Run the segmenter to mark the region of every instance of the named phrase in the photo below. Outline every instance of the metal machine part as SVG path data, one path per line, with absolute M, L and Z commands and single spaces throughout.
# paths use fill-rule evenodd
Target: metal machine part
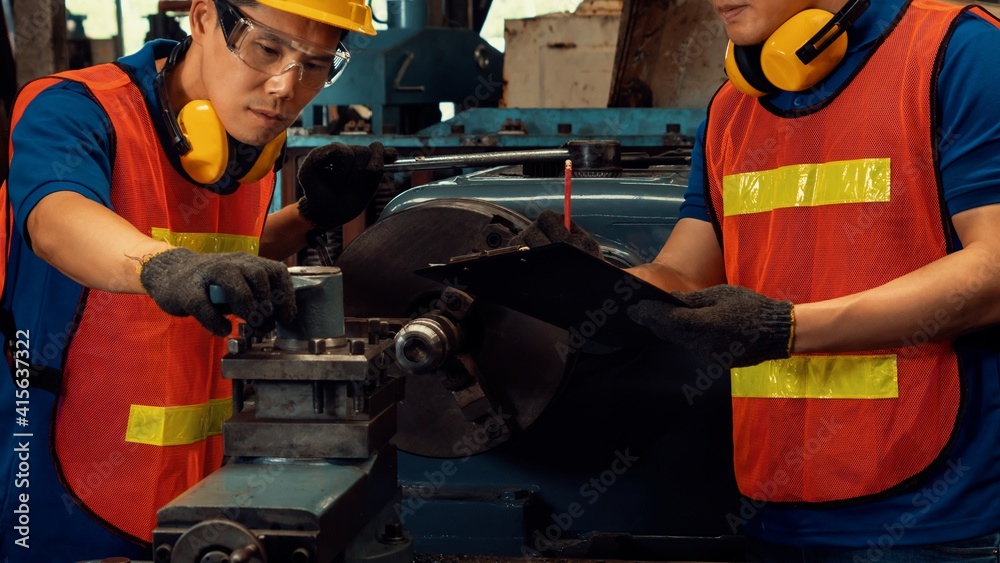
M 306 341 L 325 338 L 342 338 L 345 332 L 343 302 L 343 277 L 337 268 L 323 267 L 298 267 L 289 269 L 296 283 L 297 314 L 291 323 L 278 327 L 278 339 L 285 341 Z
M 233 563 L 268 563 L 268 559 L 257 536 L 247 528 L 237 523 L 222 519 L 210 519 L 199 523 L 182 534 L 172 550 L 162 549 L 158 551 L 157 559 L 167 559 L 171 557 L 188 561 L 225 561 Z M 204 553 L 204 538 L 210 534 L 215 538 L 210 552 Z
M 594 178 L 620 176 L 624 168 L 647 168 L 652 165 L 663 164 L 689 164 L 689 150 L 674 155 L 651 157 L 644 153 L 622 154 L 620 142 L 611 140 L 578 140 L 568 142 L 564 148 L 527 150 L 441 156 L 420 156 L 400 159 L 384 167 L 388 173 L 461 168 L 492 167 L 514 165 L 527 165 L 550 163 L 562 164 L 566 160 L 572 161 L 574 176 Z M 563 168 L 557 167 L 557 172 L 561 172 Z
M 459 326 L 446 317 L 439 315 L 419 317 L 405 325 L 395 338 L 396 361 L 403 369 L 415 374 L 430 372 L 439 368 L 452 356 L 462 343 L 462 334 Z
M 417 445 L 466 454 L 457 459 L 439 459 L 400 451 L 399 477 L 405 495 L 400 514 L 418 552 L 522 556 L 526 554 L 597 559 L 731 561 L 743 555 L 730 523 L 741 507 L 732 472 L 730 397 L 727 378 L 711 379 L 716 372 L 673 347 L 597 349 L 585 339 L 587 324 L 569 333 L 568 342 L 575 354 L 571 372 L 529 428 L 489 451 L 467 448 L 488 437 L 485 427 L 468 425 L 469 434 L 453 432 L 434 444 L 437 428 L 464 428 L 459 404 L 464 398 L 435 384 L 428 411 L 404 412 L 421 407 L 410 385 L 435 383 L 432 375 L 408 375 L 406 401 L 400 405 L 400 427 Z M 527 177 L 514 165 L 466 175 L 408 190 L 390 203 L 379 221 L 351 245 L 340 265 L 345 268 L 345 290 L 350 313 L 428 317 L 431 309 L 441 312 L 440 287 L 410 274 L 418 268 L 464 254 L 496 251 L 483 240 L 493 235 L 504 248 L 504 230 L 519 229 L 544 209 L 562 209 L 562 179 Z M 574 182 L 574 220 L 599 240 L 606 260 L 625 267 L 655 258 L 676 221 L 689 170 L 684 166 L 658 166 L 643 170 L 625 168 L 620 178 L 582 178 Z M 484 333 L 508 339 L 493 357 L 507 365 L 506 371 L 494 372 L 490 359 L 472 352 L 475 362 L 501 390 L 509 379 L 531 389 L 532 380 L 543 394 L 545 373 L 534 357 L 552 346 L 527 333 L 532 327 L 509 317 L 502 328 L 482 313 L 490 307 L 478 295 L 460 328 L 473 329 L 454 357 L 467 356 Z M 590 311 L 595 324 L 604 315 L 624 315 L 635 296 L 611 292 L 609 306 Z M 439 370 L 461 380 L 469 372 L 452 363 Z M 453 410 L 454 415 L 438 427 L 437 404 Z M 501 219 L 515 217 L 520 221 L 512 227 L 498 225 Z
M 396 476 L 396 448 L 389 444 L 396 428 L 396 404 L 401 399 L 402 383 L 390 357 L 399 320 L 344 318 L 342 273 L 336 267 L 291 268 L 299 314 L 290 324 L 277 327 L 277 338 L 258 338 L 249 330 L 229 342 L 229 354 L 222 361 L 223 377 L 234 381 L 234 416 L 223 424 L 224 455 L 232 461 L 158 511 L 153 541 L 155 563 L 254 562 L 403 562 L 412 559 L 412 543 L 400 530 L 394 507 L 399 503 L 400 491 Z M 390 528 L 397 531 L 389 543 L 380 541 Z
M 398 431 L 394 442 L 402 451 L 431 457 L 458 457 L 490 450 L 533 423 L 559 389 L 574 357 L 565 331 L 505 308 L 478 302 L 473 306 L 460 305 L 457 311 L 442 304 L 442 285 L 417 276 L 413 272 L 432 263 L 445 263 L 450 257 L 504 247 L 512 235 L 530 224 L 526 218 L 503 208 L 474 199 L 437 200 L 396 214 L 375 224 L 344 251 L 337 265 L 343 269 L 347 315 L 421 319 L 398 336 L 396 350 L 403 350 L 402 364 L 415 366 L 421 374 L 405 377 L 405 398 L 398 406 Z M 456 344 L 464 339 L 468 341 L 460 352 Z M 462 337 L 451 329 L 460 323 Z
M 424 170 L 446 169 L 451 168 L 464 167 L 496 166 L 532 162 L 551 162 L 560 161 L 570 157 L 570 151 L 566 149 L 539 149 L 535 150 L 439 156 L 404 158 L 385 166 L 385 170 L 391 173 Z

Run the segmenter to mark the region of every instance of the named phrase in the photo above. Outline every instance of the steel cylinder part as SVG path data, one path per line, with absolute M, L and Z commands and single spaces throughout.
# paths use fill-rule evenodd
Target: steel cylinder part
M 396 363 L 403 369 L 414 374 L 427 373 L 438 369 L 460 349 L 462 338 L 461 329 L 448 318 L 437 315 L 428 315 L 413 320 L 402 328 L 395 338 Z
M 337 338 L 345 336 L 345 323 L 343 278 L 341 270 L 335 267 L 293 267 L 289 269 L 295 289 L 297 312 L 295 319 L 290 324 L 278 326 L 277 335 L 279 339 L 293 341 L 304 341 Z
M 566 145 L 569 150 L 575 177 L 619 177 L 622 172 L 621 145 L 619 141 L 609 140 L 599 140 L 597 141 L 571 141 Z
M 388 13 L 387 24 L 390 29 L 411 29 L 420 30 L 427 26 L 428 20 L 428 4 L 427 0 L 389 0 L 386 4 Z

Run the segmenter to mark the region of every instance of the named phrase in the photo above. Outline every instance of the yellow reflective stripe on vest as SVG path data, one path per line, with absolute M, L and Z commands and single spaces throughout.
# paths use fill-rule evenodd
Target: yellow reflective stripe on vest
M 897 356 L 893 355 L 860 356 L 845 355 L 841 356 L 794 356 L 788 359 L 769 361 L 755 366 L 732 369 L 732 397 L 752 398 L 868 399 L 898 398 Z
M 226 234 L 204 233 L 177 233 L 161 228 L 151 228 L 151 235 L 153 239 L 167 242 L 173 246 L 186 248 L 193 251 L 204 254 L 213 253 L 238 252 L 245 252 L 255 255 L 259 254 L 260 241 L 259 237 Z
M 837 204 L 854 203 L 888 202 L 890 198 L 890 159 L 861 159 L 817 164 L 793 165 L 765 171 L 728 175 L 723 178 L 723 203 L 725 216 L 731 216 L 772 211 L 776 209 L 799 207 L 813 207 Z
M 205 404 L 173 407 L 162 407 L 131 405 L 125 441 L 157 446 L 169 446 L 193 444 L 203 440 L 207 437 L 221 434 L 223 422 L 232 416 L 232 399 L 217 399 Z

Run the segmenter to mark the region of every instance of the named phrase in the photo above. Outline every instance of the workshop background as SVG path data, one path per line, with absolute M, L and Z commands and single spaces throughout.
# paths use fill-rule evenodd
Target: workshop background
M 740 561 L 743 548 L 735 526 L 756 509 L 738 496 L 733 475 L 729 385 L 724 373 L 668 346 L 646 347 L 641 332 L 626 327 L 624 309 L 643 294 L 634 281 L 568 254 L 534 258 L 525 271 L 563 271 L 549 280 L 503 279 L 489 269 L 423 271 L 455 257 L 500 249 L 543 210 L 563 210 L 563 159 L 573 159 L 573 219 L 601 243 L 605 261 L 623 268 L 651 261 L 673 228 L 686 184 L 691 144 L 710 97 L 724 79 L 725 31 L 705 0 L 373 0 L 378 36 L 350 35 L 353 63 L 336 85 L 321 92 L 292 128 L 274 209 L 298 200 L 297 165 L 311 149 L 332 142 L 367 145 L 376 141 L 397 148 L 403 158 L 452 157 L 426 166 L 395 167 L 367 211 L 288 264 L 340 268 L 315 297 L 320 316 L 278 335 L 306 346 L 262 351 L 260 341 L 234 340 L 222 370 L 237 386 L 235 416 L 226 426 L 227 466 L 160 512 L 151 559 L 183 562 L 193 531 L 222 516 L 234 523 L 219 534 L 219 552 L 259 543 L 272 561 L 386 561 L 539 557 L 594 559 Z M 187 2 L 138 0 L 1 0 L 4 34 L 0 47 L 0 115 L 5 119 L 17 87 L 38 76 L 114 60 L 152 38 L 183 38 Z M 325 354 L 323 369 L 311 360 Z

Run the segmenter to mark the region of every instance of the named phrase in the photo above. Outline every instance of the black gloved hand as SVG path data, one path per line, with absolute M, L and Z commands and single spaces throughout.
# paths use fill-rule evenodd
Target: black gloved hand
M 720 358 L 734 358 L 731 367 L 753 366 L 767 360 L 789 358 L 794 322 L 791 302 L 774 300 L 744 287 L 729 285 L 720 285 L 687 293 L 671 292 L 690 306 L 685 307 L 658 301 L 644 300 L 628 308 L 628 314 L 633 321 L 649 328 L 660 339 L 684 346 L 708 363 L 718 362 Z
M 349 221 L 363 212 L 375 194 L 384 173 L 384 165 L 394 162 L 398 155 L 397 151 L 376 142 L 367 147 L 332 143 L 312 150 L 307 156 L 299 169 L 298 176 L 304 195 L 298 202 L 298 208 L 301 215 L 319 228 L 330 230 Z
M 511 238 L 509 245 L 535 247 L 563 241 L 602 259 L 600 244 L 594 239 L 582 228 L 571 221 L 571 231 L 565 228 L 563 215 L 550 210 L 543 210 L 538 216 L 536 220 L 522 231 Z
M 192 316 L 215 336 L 226 336 L 232 331 L 232 324 L 210 300 L 209 285 L 217 285 L 224 289 L 231 311 L 252 325 L 256 332 L 266 332 L 272 329 L 276 320 L 283 323 L 291 323 L 296 313 L 294 291 L 288 270 L 284 264 L 241 252 L 214 254 L 199 254 L 184 248 L 176 248 L 154 255 L 141 268 L 140 280 L 149 295 L 163 311 L 174 316 Z

